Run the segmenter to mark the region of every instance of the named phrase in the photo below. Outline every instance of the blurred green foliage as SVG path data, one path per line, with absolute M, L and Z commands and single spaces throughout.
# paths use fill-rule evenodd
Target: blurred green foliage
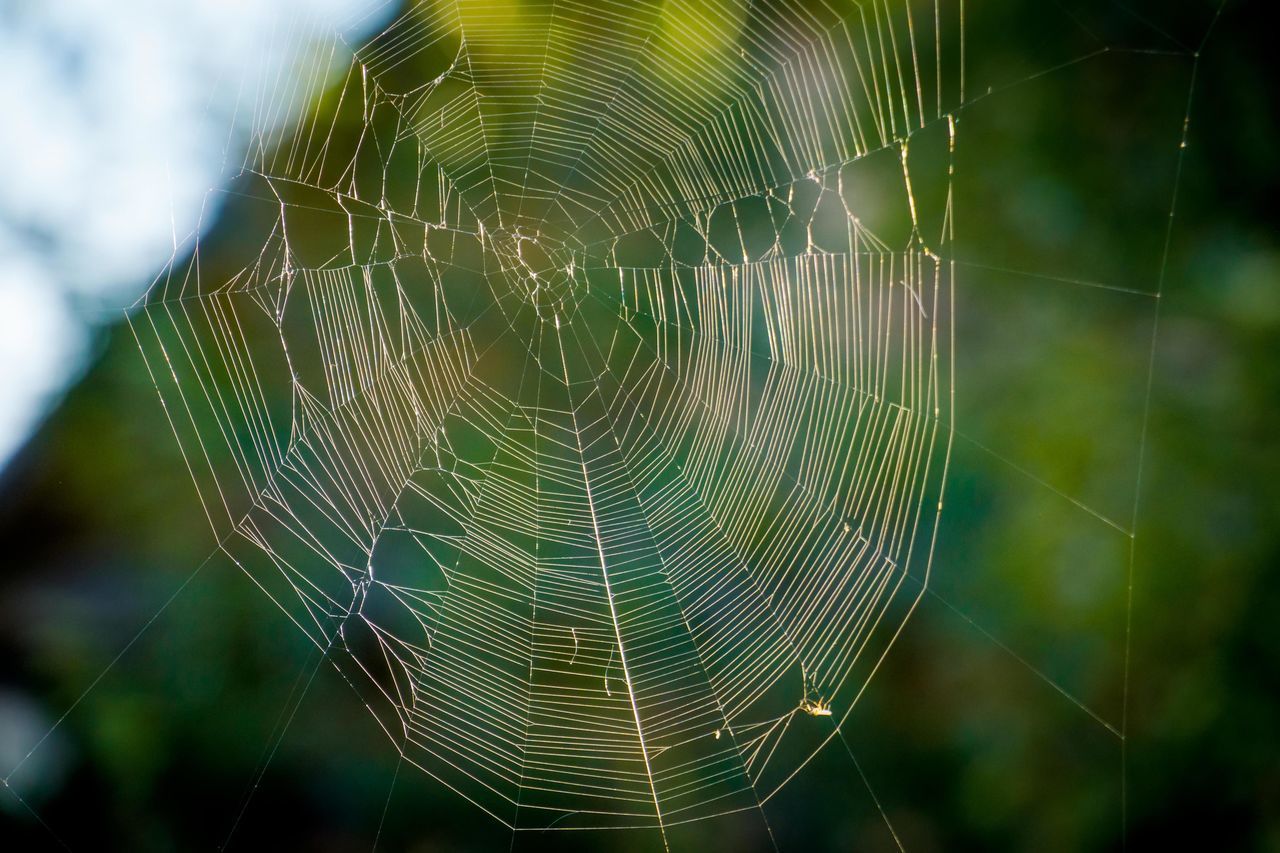
M 1248 3 L 1229 5 L 1201 56 L 1174 220 L 1169 225 L 1194 48 L 1214 15 L 1209 4 L 1031 4 L 970 0 L 966 13 L 970 105 L 959 113 L 956 179 L 957 436 L 930 591 L 845 727 L 850 751 L 830 747 L 769 806 L 782 850 L 895 849 L 868 783 L 906 850 L 1098 850 L 1193 848 L 1264 850 L 1280 847 L 1280 626 L 1280 462 L 1277 458 L 1280 306 L 1273 37 Z M 69 707 L 74 709 L 12 781 L 72 848 L 204 850 L 230 835 L 245 849 L 368 850 L 380 828 L 382 850 L 505 849 L 510 837 L 405 767 L 354 695 L 230 563 L 214 556 L 212 537 L 127 326 L 106 333 L 97 363 L 4 477 L 0 492 L 3 565 L 3 691 L 43 715 L 17 736 L 31 743 Z M 52 836 L 9 801 L 0 832 L 26 850 L 50 846 Z M 253 227 L 228 215 L 207 244 L 232 253 Z M 628 836 L 531 839 L 530 845 L 630 848 Z M 723 850 L 750 840 L 700 837 L 692 827 L 681 841 Z M 675 20 L 665 38 L 688 32 Z

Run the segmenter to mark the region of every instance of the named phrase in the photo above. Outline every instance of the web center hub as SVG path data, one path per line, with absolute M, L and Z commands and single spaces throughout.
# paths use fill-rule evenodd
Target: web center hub
M 538 317 L 545 322 L 565 323 L 574 316 L 586 287 L 585 276 L 579 257 L 558 241 L 535 230 L 529 231 L 518 229 L 486 232 L 486 242 L 497 262 L 502 280 L 500 286 L 505 288 L 523 304 L 532 307 Z

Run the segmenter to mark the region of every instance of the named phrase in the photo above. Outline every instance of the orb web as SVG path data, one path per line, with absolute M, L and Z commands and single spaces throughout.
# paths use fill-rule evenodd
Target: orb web
M 835 734 L 924 590 L 949 447 L 950 165 L 963 86 L 959 9 L 935 3 L 554 3 L 415 3 L 340 69 L 322 50 L 283 97 L 311 104 L 296 123 L 259 135 L 226 197 L 234 240 L 171 265 L 130 319 L 221 547 L 354 686 L 406 761 L 514 829 L 656 827 L 760 807 Z

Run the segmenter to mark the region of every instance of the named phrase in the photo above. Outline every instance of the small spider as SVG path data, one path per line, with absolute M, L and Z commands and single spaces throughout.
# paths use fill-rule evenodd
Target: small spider
M 828 700 L 811 681 L 808 673 L 802 670 L 804 694 L 798 709 L 814 717 L 833 715 Z

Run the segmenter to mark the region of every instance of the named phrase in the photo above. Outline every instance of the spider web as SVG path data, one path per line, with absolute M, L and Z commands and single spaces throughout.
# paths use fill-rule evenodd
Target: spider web
M 221 226 L 165 270 L 129 319 L 222 551 L 233 559 L 355 689 L 402 757 L 390 786 L 413 766 L 516 830 L 640 827 L 665 841 L 678 824 L 732 814 L 759 815 L 830 739 L 839 738 L 897 847 L 903 843 L 847 738 L 852 709 L 919 603 L 929 604 L 1049 689 L 1040 691 L 1076 719 L 1072 748 L 1119 751 L 1118 825 L 1126 835 L 1132 610 L 1139 509 L 1160 315 L 1199 58 L 1222 6 L 1147 17 L 1125 4 L 1055 8 L 1069 36 L 1009 68 L 965 72 L 963 29 L 1005 28 L 998 10 L 929 3 L 591 5 L 418 3 L 355 55 L 334 35 L 278 87 L 251 95 L 254 141 L 228 190 Z M 1018 258 L 1016 234 L 972 239 L 956 258 L 952 200 L 958 183 L 965 213 L 981 209 L 985 178 L 1007 207 L 1012 169 L 984 172 L 991 142 L 1002 117 L 1043 81 L 1100 67 L 1129 83 L 1128 62 L 1168 83 L 1140 152 L 1167 161 L 1170 186 L 1139 181 L 1132 150 L 1111 153 L 1121 181 L 1140 187 L 1160 239 L 1135 249 L 1112 242 Z M 1007 478 L 1036 525 L 1090 541 L 1117 591 L 1117 641 L 1089 664 L 1115 680 L 1102 688 L 1044 651 L 1045 643 L 1105 646 L 1107 625 L 1069 625 L 1051 601 L 969 615 L 981 593 L 963 573 L 963 502 L 942 513 L 945 473 L 989 467 Z M 1044 469 L 978 416 L 985 372 L 1022 409 L 1037 403 L 1082 431 L 1108 471 L 1098 484 Z M 1061 350 L 1030 337 L 1076 334 L 1031 323 L 1083 319 L 1092 334 L 1111 315 L 1125 317 L 1129 345 L 1102 347 L 1108 374 L 1071 399 L 1024 364 L 1001 370 L 978 355 L 1054 358 Z M 42 823 L 13 780 L 55 731 L 197 576 L 202 562 L 2 780 L 5 790 Z M 1084 401 L 1120 405 L 1105 429 L 1070 409 Z M 283 709 L 250 798 L 298 710 Z M 950 309 L 959 291 L 969 324 L 957 347 Z M 929 573 L 940 527 L 949 571 Z M 1070 301 L 1070 311 L 1029 309 L 1053 298 Z
M 514 829 L 661 827 L 760 807 L 837 732 L 925 588 L 950 442 L 951 161 L 963 84 L 959 7 L 891 0 L 839 8 L 798 3 L 417 3 L 336 71 L 323 50 L 280 101 L 320 104 L 284 129 L 266 121 L 229 192 L 255 250 L 242 258 L 198 249 L 163 273 L 130 319 L 220 546 L 343 673 L 408 762 Z

